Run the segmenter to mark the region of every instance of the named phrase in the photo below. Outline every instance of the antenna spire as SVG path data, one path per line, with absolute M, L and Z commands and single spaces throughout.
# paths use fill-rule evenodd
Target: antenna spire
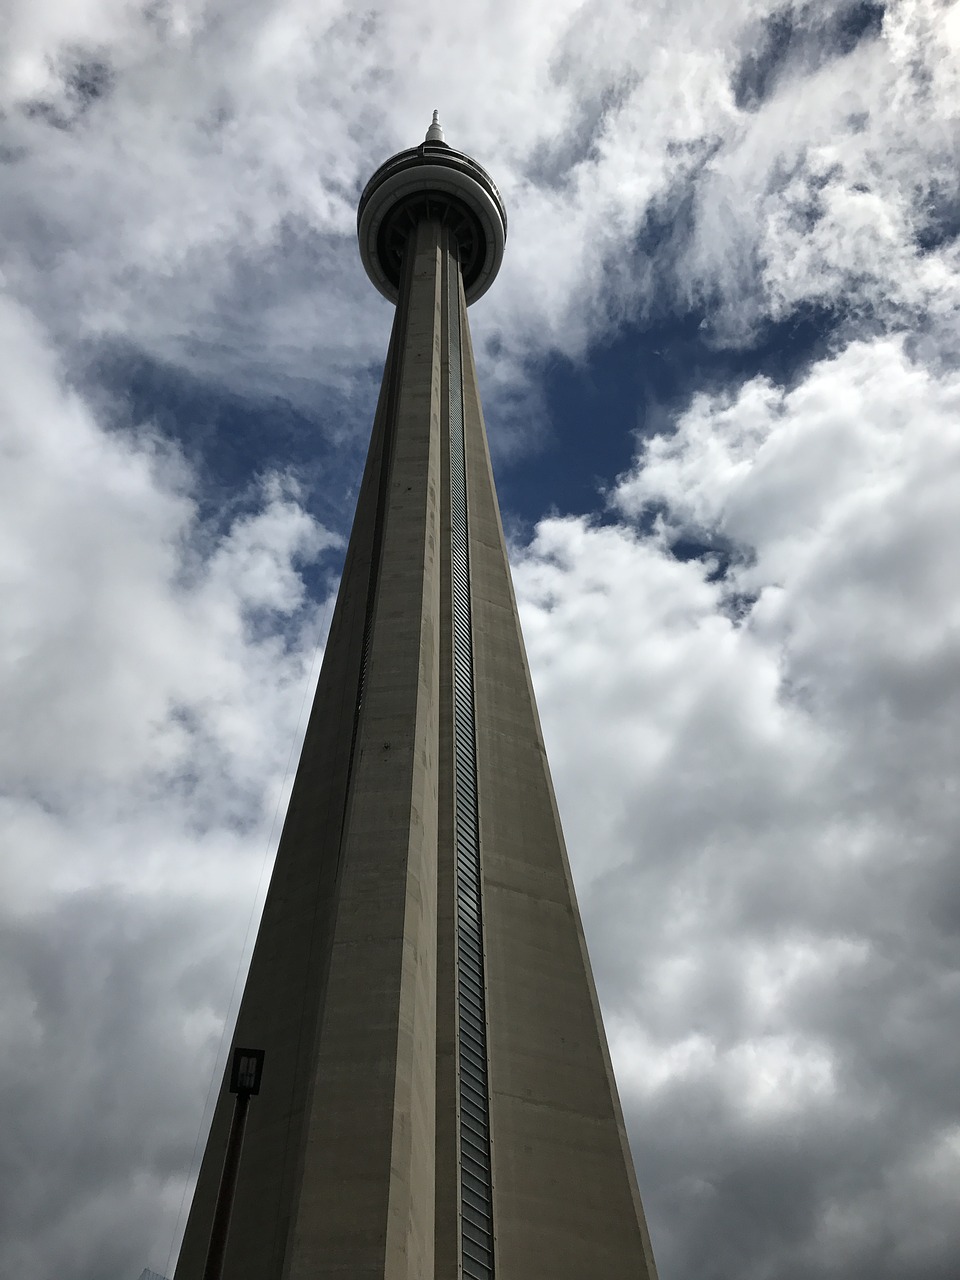
M 426 133 L 425 141 L 430 142 L 444 142 L 444 135 L 443 130 L 439 122 L 439 115 L 438 110 L 434 110 L 433 115 L 433 120 Z

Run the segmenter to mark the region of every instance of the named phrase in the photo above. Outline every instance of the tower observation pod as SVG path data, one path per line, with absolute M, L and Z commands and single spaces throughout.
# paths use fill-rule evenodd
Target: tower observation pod
M 404 251 L 410 231 L 421 219 L 435 219 L 446 228 L 458 259 L 467 305 L 482 296 L 494 281 L 503 260 L 507 226 L 506 212 L 498 190 L 487 172 L 471 158 L 448 147 L 436 113 L 423 145 L 396 154 L 376 171 L 362 193 L 358 211 L 358 235 L 361 258 L 368 275 L 379 291 L 392 302 L 398 302 Z
M 330 635 L 235 1030 L 233 1045 L 257 1045 L 265 1054 L 260 1092 L 248 1115 L 222 1269 L 227 1280 L 657 1280 L 562 836 L 516 610 L 485 432 L 466 310 L 491 287 L 503 261 L 508 219 L 497 187 L 481 165 L 446 144 L 435 112 L 424 142 L 382 164 L 362 192 L 358 214 L 359 253 L 371 282 L 396 308 L 372 436 Z M 202 1280 L 234 1104 L 225 1078 L 212 1124 L 179 1259 L 175 1280 Z

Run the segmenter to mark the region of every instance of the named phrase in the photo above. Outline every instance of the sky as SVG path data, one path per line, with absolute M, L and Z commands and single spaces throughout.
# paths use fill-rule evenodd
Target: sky
M 960 706 L 960 3 L 737 0 L 466 0 L 455 6 L 278 0 L 7 0 L 0 58 L 0 407 L 0 1275 L 25 1280 L 133 1280 L 146 1268 L 171 1276 L 217 1074 L 262 901 L 341 566 L 392 315 L 364 277 L 355 245 L 356 199 L 377 164 L 418 140 L 438 107 L 448 140 L 489 168 L 507 203 L 510 232 L 501 276 L 470 316 L 523 626 L 614 1063 L 662 1280 L 954 1280 L 960 1250 L 960 794 L 957 777 Z

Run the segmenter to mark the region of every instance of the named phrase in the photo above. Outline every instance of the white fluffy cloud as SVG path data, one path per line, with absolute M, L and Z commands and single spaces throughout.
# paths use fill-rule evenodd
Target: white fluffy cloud
M 544 523 L 518 563 L 518 592 L 590 933 L 649 1202 L 684 1206 L 664 1251 L 682 1276 L 939 1275 L 958 1245 L 954 1216 L 922 1191 L 936 1179 L 960 1186 L 954 1024 L 960 976 L 954 952 L 958 907 L 956 739 L 960 713 L 960 567 L 957 563 L 960 375 L 934 376 L 893 339 L 858 343 L 817 365 L 790 392 L 755 379 L 733 394 L 696 399 L 668 436 L 654 437 L 613 495 L 622 522 L 605 528 L 566 518 Z M 711 1130 L 697 1194 L 689 1195 L 697 1137 L 688 1132 L 692 1105 Z M 764 1190 L 774 1149 L 792 1169 L 793 1205 Z M 683 541 L 724 546 L 725 573 L 715 554 L 680 562 L 671 551 Z M 903 1214 L 904 1234 L 890 1255 L 875 1225 Z M 771 1237 L 767 1252 L 754 1252 L 759 1230 Z
M 540 371 L 558 354 L 581 359 L 622 325 L 692 324 L 714 349 L 750 348 L 771 323 L 829 316 L 833 352 L 780 386 L 748 375 L 668 407 L 596 517 L 544 519 L 517 553 L 518 592 L 572 852 L 663 1275 L 737 1280 L 949 1280 L 957 1253 L 956 934 L 960 894 L 953 853 L 958 660 L 956 480 L 960 5 L 937 0 L 532 4 L 472 1 L 438 17 L 407 1 L 360 11 L 330 0 L 73 0 L 44 6 L 12 0 L 0 63 L 0 579 L 0 789 L 5 848 L 0 1008 L 3 1127 L 0 1270 L 25 1279 L 118 1280 L 167 1263 L 198 1121 L 196 1087 L 215 1051 L 325 606 L 309 598 L 300 573 L 332 543 L 308 512 L 309 489 L 250 458 L 243 507 L 229 510 L 155 424 L 133 420 L 116 377 L 103 387 L 98 359 L 121 346 L 205 387 L 293 402 L 335 441 L 367 432 L 367 411 L 323 416 L 327 392 L 355 407 L 382 357 L 390 312 L 365 283 L 352 241 L 359 187 L 386 154 L 417 139 L 438 106 L 450 140 L 487 163 L 508 201 L 508 263 L 473 321 L 495 448 L 532 449 L 548 430 Z
M 322 619 L 306 599 L 296 563 L 315 559 L 333 540 L 308 517 L 277 477 L 265 482 L 260 510 L 218 535 L 200 522 L 184 463 L 148 431 L 105 433 L 81 397 L 66 386 L 41 330 L 7 299 L 0 302 L 0 415 L 4 427 L 0 481 L 0 574 L 5 595 L 0 634 L 4 733 L 0 736 L 0 815 L 4 845 L 0 1017 L 6 1138 L 0 1168 L 5 1193 L 0 1270 L 28 1278 L 67 1273 L 121 1275 L 132 1267 L 159 1202 L 175 1215 L 197 1104 L 178 1096 L 184 1060 L 201 1074 L 210 1067 L 266 848 Z M 138 1142 L 143 1155 L 131 1181 L 125 1164 Z
M 557 348 L 574 354 L 624 314 L 677 301 L 703 311 L 711 332 L 743 338 L 767 315 L 782 317 L 801 302 L 838 310 L 907 305 L 923 319 L 954 314 L 956 267 L 949 245 L 917 246 L 954 217 L 959 59 L 956 8 L 928 0 L 902 0 L 849 49 L 837 36 L 866 6 L 834 3 L 637 6 L 614 0 L 590 8 L 475 4 L 442 23 L 424 22 L 421 6 L 403 4 L 357 13 L 341 5 L 276 4 L 62 5 L 40 22 L 32 5 L 15 5 L 5 84 L 3 200 L 8 282 L 65 337 L 114 335 L 239 386 L 294 392 L 309 361 L 319 382 L 339 382 L 380 355 L 384 314 L 372 302 L 350 242 L 358 189 L 383 154 L 419 135 L 431 103 L 441 106 L 450 138 L 492 164 L 511 210 L 511 269 L 484 304 L 487 333 L 499 340 L 497 383 L 523 378 L 518 361 Z M 735 92 L 752 64 L 763 95 Z

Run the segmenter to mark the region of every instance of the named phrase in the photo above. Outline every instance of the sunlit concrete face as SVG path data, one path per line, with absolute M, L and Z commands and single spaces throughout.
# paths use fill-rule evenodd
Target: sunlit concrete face
M 487 447 L 467 319 L 467 300 L 488 288 L 499 265 L 507 225 L 498 194 L 484 171 L 434 136 L 411 164 L 383 166 L 363 195 L 360 216 L 361 254 L 378 289 L 396 289 L 397 309 L 358 507 L 321 676 L 238 1020 L 234 1041 L 267 1051 L 262 1090 L 250 1109 L 225 1266 L 227 1280 L 431 1280 L 435 1277 L 517 1280 L 642 1280 L 655 1274 L 565 853 L 517 617 Z M 218 1102 L 175 1279 L 200 1280 L 233 1104 L 225 1084 Z M 451 180 L 436 186 L 430 171 L 447 169 Z

